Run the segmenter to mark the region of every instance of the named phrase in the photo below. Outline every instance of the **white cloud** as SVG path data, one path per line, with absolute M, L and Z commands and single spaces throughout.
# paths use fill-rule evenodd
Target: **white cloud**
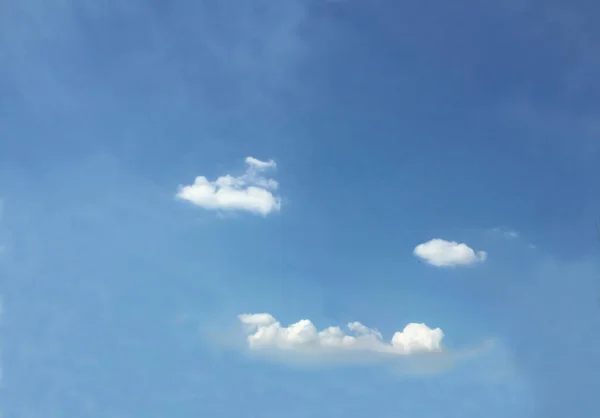
M 348 333 L 344 332 L 340 327 L 329 327 L 319 331 L 310 320 L 304 319 L 285 327 L 270 314 L 266 313 L 239 315 L 239 320 L 246 326 L 248 347 L 252 350 L 273 350 L 305 356 L 323 356 L 332 355 L 336 357 L 345 353 L 356 353 L 397 356 L 422 353 L 443 352 L 442 341 L 445 335 L 440 328 L 432 329 L 425 324 L 411 323 L 406 326 L 403 331 L 397 331 L 389 342 L 384 341 L 380 332 L 374 329 L 369 328 L 358 322 L 352 322 L 347 325 Z
M 246 163 L 251 166 L 260 169 L 275 168 L 276 166 L 275 162 L 272 160 L 266 161 L 262 161 L 250 156 L 245 159 Z
M 439 267 L 448 267 L 464 265 L 470 265 L 479 262 L 484 262 L 487 258 L 487 253 L 484 251 L 475 251 L 464 243 L 460 243 L 453 241 L 447 241 L 442 239 L 436 238 L 415 247 L 413 254 L 430 264 Z
M 204 176 L 197 176 L 193 184 L 179 187 L 176 197 L 190 202 L 202 208 L 210 210 L 243 211 L 266 215 L 274 211 L 280 210 L 282 200 L 272 192 L 278 188 L 278 183 L 273 179 L 264 177 L 262 173 L 270 169 L 275 169 L 276 165 L 273 160 L 263 161 L 248 156 L 245 160 L 247 168 L 243 175 L 235 177 L 230 174 L 219 177 L 214 181 L 210 181 Z

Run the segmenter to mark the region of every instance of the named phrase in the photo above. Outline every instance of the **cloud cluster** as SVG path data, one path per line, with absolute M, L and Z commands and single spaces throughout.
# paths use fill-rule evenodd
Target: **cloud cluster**
M 484 251 L 475 251 L 464 243 L 459 243 L 455 241 L 448 241 L 437 238 L 416 246 L 413 252 L 414 255 L 420 258 L 429 264 L 438 267 L 445 267 L 464 266 L 474 264 L 480 262 L 484 262 L 487 258 L 487 253 Z
M 214 181 L 210 181 L 204 176 L 197 176 L 193 184 L 179 187 L 176 197 L 190 202 L 197 206 L 210 210 L 237 211 L 244 211 L 264 215 L 280 210 L 282 200 L 272 192 L 278 188 L 278 182 L 262 175 L 265 171 L 275 169 L 276 165 L 273 160 L 263 161 L 248 156 L 245 160 L 247 168 L 244 174 L 237 177 L 226 175 L 219 177 Z
M 358 322 L 352 322 L 347 325 L 348 333 L 344 332 L 340 327 L 329 327 L 319 331 L 310 320 L 304 319 L 285 327 L 270 314 L 266 313 L 246 314 L 239 315 L 239 319 L 246 327 L 248 333 L 247 340 L 249 348 L 255 350 L 276 350 L 303 355 L 335 355 L 351 352 L 359 352 L 384 355 L 405 355 L 443 351 L 442 341 L 444 337 L 444 333 L 440 328 L 432 329 L 425 324 L 411 323 L 406 326 L 403 331 L 397 331 L 389 342 L 384 341 L 380 332 L 374 329 L 369 328 Z
M 320 330 L 307 318 L 284 327 L 274 316 L 268 313 L 240 314 L 238 318 L 244 327 L 247 346 L 250 350 L 276 357 L 292 354 L 291 358 L 319 362 L 324 359 L 329 363 L 339 361 L 354 363 L 375 360 L 409 358 L 412 364 L 421 357 L 417 354 L 440 353 L 447 360 L 455 360 L 454 353 L 447 352 L 443 346 L 444 332 L 439 328 L 433 329 L 423 323 L 410 323 L 401 331 L 395 332 L 390 340 L 385 340 L 379 331 L 357 322 L 348 323 L 345 328 L 331 326 Z M 273 193 L 278 189 L 278 182 L 264 174 L 268 171 L 276 169 L 274 160 L 263 161 L 247 156 L 245 173 L 236 177 L 228 174 L 211 181 L 203 176 L 197 176 L 193 184 L 178 187 L 177 198 L 191 202 L 195 205 L 210 210 L 243 211 L 264 215 L 280 210 L 282 200 Z M 413 254 L 429 264 L 439 267 L 464 266 L 485 261 L 487 257 L 486 251 L 475 251 L 466 244 L 437 238 L 415 246 Z M 516 237 L 516 232 L 502 230 L 509 237 Z M 428 356 L 426 362 L 430 365 L 433 360 Z

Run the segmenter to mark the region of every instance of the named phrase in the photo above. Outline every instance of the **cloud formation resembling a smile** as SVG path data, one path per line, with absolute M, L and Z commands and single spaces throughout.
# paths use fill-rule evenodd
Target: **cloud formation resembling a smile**
M 443 352 L 442 341 L 444 337 L 443 331 L 439 328 L 432 329 L 421 323 L 410 323 L 401 331 L 395 332 L 390 342 L 384 341 L 380 332 L 375 329 L 369 328 L 359 322 L 352 322 L 347 325 L 349 335 L 339 327 L 329 327 L 319 331 L 310 320 L 304 319 L 285 327 L 269 313 L 239 315 L 239 320 L 246 326 L 248 347 L 252 350 L 275 350 L 283 352 L 288 352 L 303 356 L 313 356 L 336 355 L 347 353 L 364 353 L 403 356 L 412 354 L 438 352 Z
M 436 238 L 415 247 L 413 254 L 427 263 L 437 267 L 450 267 L 471 265 L 477 263 L 484 262 L 487 258 L 487 253 L 484 251 L 476 251 L 464 243 L 459 243 L 455 241 L 447 241 L 442 239 Z
M 243 175 L 235 177 L 230 174 L 219 177 L 214 181 L 210 181 L 204 176 L 196 177 L 193 184 L 179 187 L 176 197 L 208 210 L 243 211 L 258 214 L 265 216 L 275 211 L 279 211 L 281 207 L 281 199 L 272 192 L 278 188 L 277 181 L 263 176 L 263 172 L 277 168 L 274 160 L 262 161 L 250 156 L 245 159 L 247 169 Z

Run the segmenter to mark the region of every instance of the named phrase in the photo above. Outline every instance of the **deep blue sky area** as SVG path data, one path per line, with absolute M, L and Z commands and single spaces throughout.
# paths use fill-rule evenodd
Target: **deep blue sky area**
M 7 417 L 205 417 L 244 418 L 290 417 L 533 418 L 596 417 L 600 380 L 600 247 L 593 224 L 600 214 L 600 7 L 595 1 L 529 0 L 396 1 L 388 0 L 130 0 L 0 0 L 0 223 L 1 371 L 0 414 Z M 431 353 L 415 353 L 393 342 L 409 323 L 421 328 L 412 346 Z M 351 343 L 324 339 L 329 326 L 342 328 Z M 380 332 L 359 330 L 354 320 Z

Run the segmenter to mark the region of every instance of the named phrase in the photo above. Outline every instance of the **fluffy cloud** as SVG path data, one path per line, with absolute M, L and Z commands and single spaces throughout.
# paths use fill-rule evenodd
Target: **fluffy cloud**
M 358 322 L 352 322 L 347 325 L 348 333 L 344 332 L 340 327 L 329 327 L 319 331 L 310 320 L 304 319 L 285 327 L 270 314 L 266 313 L 238 315 L 240 320 L 246 327 L 248 347 L 253 350 L 274 350 L 308 356 L 333 355 L 337 356 L 344 353 L 357 353 L 399 356 L 420 353 L 443 352 L 442 341 L 445 335 L 440 328 L 432 329 L 425 324 L 411 323 L 406 326 L 403 331 L 397 331 L 389 342 L 384 341 L 380 332 L 374 329 L 369 328 Z
M 479 262 L 485 261 L 488 254 L 484 251 L 475 251 L 464 243 L 460 243 L 453 241 L 448 241 L 441 239 L 433 239 L 415 247 L 413 254 L 430 264 L 439 267 L 448 267 L 464 265 L 470 265 Z
M 262 161 L 252 157 L 247 157 L 245 161 L 247 168 L 243 175 L 236 177 L 229 175 L 222 176 L 211 182 L 204 176 L 197 176 L 193 184 L 179 187 L 176 197 L 190 202 L 205 209 L 212 210 L 243 211 L 265 215 L 280 210 L 281 203 L 280 198 L 274 195 L 273 191 L 278 188 L 278 183 L 274 180 L 263 176 L 264 171 L 277 168 L 274 160 Z

